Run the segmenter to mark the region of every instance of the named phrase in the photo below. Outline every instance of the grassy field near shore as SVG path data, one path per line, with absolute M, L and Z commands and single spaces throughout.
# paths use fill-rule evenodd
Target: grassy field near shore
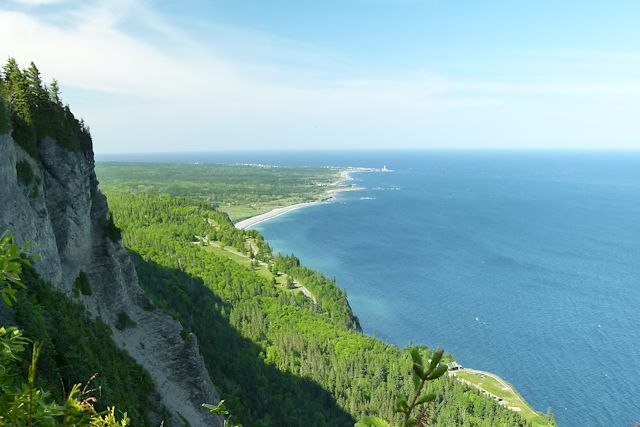
M 238 320 L 247 334 L 255 339 L 266 339 L 267 324 L 275 331 L 288 330 L 301 321 L 302 331 L 291 332 L 283 343 L 290 343 L 292 336 L 299 337 L 301 333 L 313 335 L 312 344 L 323 342 L 318 336 L 338 335 L 340 352 L 333 348 L 313 349 L 314 356 L 288 358 L 292 353 L 273 344 L 280 332 L 270 337 L 263 353 L 270 362 L 278 362 L 283 369 L 290 370 L 302 360 L 313 359 L 314 367 L 300 367 L 306 375 L 314 375 L 316 381 L 325 379 L 323 372 L 333 372 L 336 367 L 362 363 L 364 341 L 373 343 L 367 354 L 376 360 L 365 364 L 370 368 L 357 370 L 363 375 L 373 375 L 361 384 L 375 384 L 377 402 L 385 402 L 396 390 L 405 368 L 399 368 L 400 350 L 354 331 L 345 332 L 335 325 L 344 325 L 350 311 L 343 292 L 338 291 L 335 283 L 297 264 L 295 260 L 272 256 L 257 232 L 238 229 L 238 220 L 280 207 L 320 200 L 336 189 L 353 188 L 346 182 L 349 173 L 366 171 L 310 168 L 274 168 L 254 166 L 162 164 L 99 163 L 96 169 L 101 188 L 107 195 L 117 223 L 127 232 L 125 241 L 137 253 L 164 262 L 177 251 L 180 271 L 190 271 L 225 268 L 243 281 L 234 283 L 234 275 L 216 274 L 212 282 L 221 287 L 221 294 L 237 304 L 247 298 L 247 305 L 234 311 L 233 319 Z M 454 421 L 457 426 L 462 419 L 488 416 L 504 425 L 527 425 L 521 417 L 538 427 L 554 425 L 522 401 L 502 406 L 492 396 L 469 414 L 449 406 L 440 410 L 441 417 Z M 506 400 L 506 390 L 494 390 L 490 379 L 471 376 L 467 378 L 450 379 L 442 386 L 454 390 L 471 408 L 477 398 L 477 387 Z M 338 354 L 358 355 L 347 363 L 322 367 Z M 197 301 L 191 301 L 184 320 L 189 325 L 200 324 L 191 320 Z M 211 211 L 212 206 L 226 213 L 236 222 L 235 227 L 223 216 Z M 298 306 L 308 310 L 315 317 L 301 320 Z M 175 248 L 153 249 L 158 238 Z M 390 380 L 380 382 L 380 374 L 391 367 L 397 372 L 386 374 Z M 275 298 L 277 309 L 265 304 L 265 294 Z M 323 351 L 329 351 L 330 359 L 315 357 Z M 181 281 L 174 290 L 178 294 L 184 291 Z M 362 391 L 353 390 L 355 398 L 359 402 Z M 207 328 L 206 334 L 200 329 L 201 336 L 216 335 Z M 242 394 L 243 405 L 250 401 L 249 395 Z M 195 313 L 206 313 L 210 307 L 201 307 Z M 252 283 L 248 277 L 256 281 L 256 288 L 245 289 Z M 176 236 L 180 236 L 188 242 L 175 243 Z M 383 408 L 390 420 L 393 415 L 389 408 Z M 157 286 L 155 275 L 148 286 Z M 334 323 L 320 324 L 316 322 L 327 320 Z M 521 399 L 511 387 L 511 394 Z M 247 329 L 247 321 L 255 322 Z M 205 342 L 217 342 L 210 337 Z M 238 412 L 242 405 L 233 407 Z M 351 351 L 342 351 L 346 345 Z M 348 371 L 349 382 L 353 373 Z M 224 285 L 230 281 L 236 285 Z
M 228 214 L 232 220 L 236 221 L 265 213 L 277 208 L 306 202 L 319 201 L 327 197 L 328 191 L 339 187 L 341 179 L 340 170 L 335 168 L 286 167 L 247 165 L 130 163 L 121 162 L 98 162 L 95 167 L 102 191 L 112 194 L 137 193 L 162 193 L 178 196 L 198 197 L 210 201 L 219 210 Z
M 464 370 L 456 372 L 454 376 L 474 386 L 487 393 L 496 399 L 501 399 L 506 407 L 519 413 L 535 427 L 545 427 L 553 425 L 548 418 L 531 408 L 515 389 L 515 388 L 500 378 L 492 374 L 480 371 Z

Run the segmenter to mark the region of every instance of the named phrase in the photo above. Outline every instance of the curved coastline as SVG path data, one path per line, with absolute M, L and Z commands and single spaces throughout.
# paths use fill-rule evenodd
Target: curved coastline
M 347 168 L 340 171 L 340 175 L 339 180 L 332 184 L 332 188 L 325 193 L 325 197 L 321 200 L 298 203 L 273 209 L 271 211 L 238 221 L 233 225 L 239 229 L 247 229 L 258 224 L 300 209 L 327 203 L 331 203 L 337 200 L 337 193 L 348 191 L 358 191 L 365 188 L 352 185 L 347 186 L 348 182 L 353 181 L 352 173 L 373 172 L 391 172 L 385 168 L 381 169 L 373 168 Z
M 327 203 L 327 201 L 315 201 L 313 202 L 305 202 L 287 206 L 273 209 L 274 210 L 242 220 L 234 224 L 236 228 L 241 229 L 247 229 L 258 224 L 269 220 L 288 213 L 296 210 L 311 206 Z
M 477 389 L 483 394 L 497 401 L 500 405 L 520 414 L 535 427 L 548 427 L 550 421 L 546 416 L 531 406 L 519 393 L 515 387 L 494 373 L 467 368 L 454 362 L 449 364 L 449 376 L 469 386 Z M 348 182 L 353 180 L 352 173 L 363 172 L 392 172 L 385 167 L 384 169 L 362 168 L 350 168 L 341 171 L 339 180 L 332 184 L 333 189 L 326 191 L 326 196 L 323 200 L 306 202 L 276 208 L 268 212 L 239 221 L 233 225 L 239 229 L 247 229 L 251 227 L 296 210 L 336 201 L 336 194 L 345 191 L 356 191 L 365 189 L 354 185 L 347 186 Z M 487 378 L 494 380 L 501 388 L 495 389 L 485 384 Z

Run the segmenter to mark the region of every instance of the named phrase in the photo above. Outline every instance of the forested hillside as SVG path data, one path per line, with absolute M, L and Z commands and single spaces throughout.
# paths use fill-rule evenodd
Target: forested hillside
M 12 137 L 32 158 L 39 159 L 38 142 L 46 138 L 51 138 L 62 147 L 68 150 L 79 151 L 86 151 L 92 148 L 89 130 L 82 120 L 78 120 L 71 111 L 69 106 L 62 103 L 58 84 L 55 80 L 49 85 L 44 84 L 37 66 L 33 63 L 25 70 L 21 69 L 15 59 L 10 58 L 3 68 L 3 79 L 0 79 L 0 97 L 5 102 L 0 107 L 0 134 L 12 128 Z
M 154 384 L 149 376 L 126 352 L 116 347 L 111 337 L 112 333 L 110 327 L 99 320 L 91 320 L 87 315 L 83 306 L 70 300 L 62 293 L 53 289 L 51 285 L 41 280 L 33 269 L 27 268 L 23 274 L 24 289 L 17 294 L 17 301 L 14 305 L 14 318 L 26 337 L 43 345 L 38 366 L 37 384 L 50 393 L 52 399 L 61 402 L 76 383 L 86 383 L 95 375 L 88 385 L 91 396 L 98 397 L 96 408 L 102 410 L 115 405 L 120 413 L 126 412 L 136 426 L 155 426 L 161 415 L 166 420 L 168 416 L 163 407 L 156 403 Z M 29 358 L 23 359 L 25 373 Z M 156 414 L 150 418 L 151 412 Z
M 287 167 L 254 165 L 155 163 L 152 168 L 148 163 L 99 162 L 96 166 L 96 172 L 103 182 L 102 188 L 105 192 L 122 194 L 139 193 L 159 193 L 201 198 L 210 202 L 219 210 L 228 214 L 234 221 L 261 214 L 278 207 L 299 203 L 319 200 L 327 197 L 327 189 L 336 188 L 340 178 L 339 170 L 334 168 Z
M 156 421 L 162 415 L 167 417 L 163 407 L 153 400 L 154 386 L 148 375 L 129 355 L 114 344 L 110 327 L 98 319 L 91 319 L 81 304 L 74 302 L 61 292 L 56 290 L 29 265 L 25 265 L 18 280 L 24 285 L 16 289 L 15 299 L 10 307 L 0 307 L 0 326 L 7 326 L 7 321 L 19 325 L 25 337 L 42 345 L 35 384 L 48 392 L 50 401 L 63 402 L 75 384 L 87 382 L 95 375 L 88 387 L 91 396 L 99 395 L 100 399 L 95 408 L 101 410 L 114 405 L 137 421 L 135 425 L 154 425 L 148 415 L 154 413 Z M 56 81 L 46 88 L 34 63 L 22 71 L 14 59 L 9 59 L 0 76 L 0 134 L 11 131 L 14 140 L 34 159 L 39 160 L 37 143 L 44 138 L 56 138 L 56 142 L 68 150 L 91 150 L 91 140 L 87 128 L 71 112 L 68 106 L 63 106 Z M 29 162 L 22 160 L 17 163 L 15 172 L 20 183 L 29 188 L 32 198 L 37 194 L 40 183 Z M 26 383 L 30 357 L 23 357 L 21 361 L 21 378 Z M 5 256 L 2 263 L 2 273 L 8 272 L 9 259 Z M 5 250 L 10 247 L 6 237 L 1 246 Z M 4 233 L 8 230 L 0 230 L 0 238 Z M 0 291 L 7 290 L 3 285 Z
M 409 395 L 411 388 L 409 370 L 411 363 L 407 352 L 357 331 L 343 292 L 331 281 L 303 267 L 292 257 L 274 257 L 256 232 L 236 230 L 227 218 L 200 201 L 163 195 L 115 195 L 107 195 L 116 223 L 124 231 L 124 242 L 131 250 L 141 282 L 154 304 L 171 312 L 185 327 L 185 334 L 194 333 L 198 336 L 208 369 L 232 412 L 246 425 L 349 426 L 363 414 L 374 414 L 390 420 L 394 419 L 394 397 L 399 391 Z M 438 396 L 432 415 L 432 424 L 438 426 L 465 426 L 528 425 L 524 419 L 450 377 L 444 377 L 434 386 Z M 247 252 L 248 242 L 258 241 L 260 249 L 254 257 L 267 265 L 240 262 L 220 251 L 220 247 L 230 246 L 238 253 Z M 317 302 L 275 280 L 279 274 L 286 274 L 310 289 Z
M 73 303 L 39 278 L 23 248 L 17 246 L 9 235 L 0 236 L 0 425 L 10 427 L 16 426 L 123 427 L 129 425 L 158 425 L 160 412 L 156 412 L 152 422 L 148 416 L 155 411 L 166 412 L 154 400 L 153 383 L 146 373 L 122 350 L 117 349 L 110 337 L 110 328 L 103 323 L 89 320 L 82 305 Z M 136 420 L 130 424 L 126 409 Z M 9 326 L 15 319 L 22 327 Z M 120 410 L 108 405 L 119 404 Z
M 56 82 L 44 86 L 35 64 L 23 71 L 10 59 L 0 78 L 0 135 L 4 156 L 0 176 L 11 188 L 3 193 L 13 210 L 0 208 L 1 225 L 46 251 L 41 269 L 56 273 L 41 277 L 28 266 L 23 273 L 25 288 L 15 294 L 10 307 L 0 310 L 2 324 L 17 324 L 24 332 L 2 329 L 2 339 L 9 350 L 2 354 L 3 387 L 23 400 L 11 400 L 13 394 L 5 393 L 0 400 L 0 420 L 9 420 L 20 402 L 27 402 L 26 419 L 31 420 L 33 393 L 45 389 L 51 397 L 40 394 L 42 407 L 56 409 L 77 383 L 91 380 L 81 414 L 98 398 L 97 411 L 116 404 L 119 413 L 128 412 L 132 425 L 158 425 L 161 420 L 172 425 L 187 423 L 184 412 L 197 426 L 219 421 L 201 408 L 202 403 L 215 396 L 210 375 L 230 410 L 246 426 L 349 426 L 366 414 L 397 421 L 395 397 L 413 391 L 409 352 L 363 334 L 343 292 L 335 282 L 301 265 L 295 256 L 274 256 L 259 232 L 236 230 L 226 214 L 215 209 L 220 199 L 201 194 L 166 195 L 152 186 L 135 194 L 120 191 L 109 194 L 113 220 L 96 185 L 89 129 L 61 103 Z M 426 387 L 438 395 L 425 420 L 433 426 L 528 426 L 526 419 L 447 375 Z M 22 333 L 31 340 L 35 355 L 40 354 L 39 365 L 17 355 L 27 352 Z M 53 414 L 48 426 L 66 422 L 64 411 Z M 147 296 L 141 294 L 129 255 Z M 431 358 L 432 350 L 421 347 L 423 359 Z M 329 182 L 336 172 L 322 173 L 322 179 Z M 91 412 L 86 419 L 110 415 Z M 238 186 L 232 199 L 243 198 Z M 121 248 L 121 239 L 131 253 Z M 77 405 L 74 397 L 66 405 Z M 182 186 L 177 178 L 173 188 Z
M 201 406 L 205 402 L 217 403 L 218 396 L 206 370 L 195 339 L 180 336 L 181 325 L 162 310 L 153 310 L 139 286 L 133 263 L 110 216 L 106 199 L 98 189 L 94 169 L 93 152 L 88 128 L 62 103 L 56 83 L 44 84 L 35 64 L 21 70 L 14 59 L 10 59 L 0 74 L 0 236 L 10 235 L 32 255 L 31 267 L 24 270 L 22 279 L 15 268 L 8 270 L 11 263 L 0 262 L 3 275 L 8 271 L 12 274 L 10 282 L 0 276 L 0 289 L 4 302 L 0 304 L 0 326 L 2 333 L 0 375 L 0 425 L 89 425 L 91 413 L 76 423 L 66 418 L 64 405 L 83 405 L 100 410 L 107 405 L 117 405 L 118 419 L 128 412 L 134 426 L 216 425 L 223 421 Z M 17 293 L 6 285 L 23 281 L 27 287 Z M 40 361 L 29 363 L 30 352 Z M 21 329 L 6 329 L 14 324 Z

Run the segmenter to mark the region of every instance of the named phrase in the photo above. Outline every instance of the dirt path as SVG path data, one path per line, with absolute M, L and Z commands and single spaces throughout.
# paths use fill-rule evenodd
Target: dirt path
M 250 260 L 249 256 L 229 247 L 223 247 L 218 243 L 199 236 L 195 236 L 198 241 L 223 250 L 230 253 L 243 258 Z M 310 290 L 296 280 L 292 278 L 293 282 L 293 289 L 298 290 L 313 302 L 313 304 L 317 305 L 317 300 L 313 295 Z M 268 270 L 268 264 L 262 261 L 256 260 L 258 266 L 264 268 Z
M 503 390 L 511 393 L 521 406 L 522 407 L 510 407 L 508 408 L 517 412 L 521 412 L 525 408 L 529 408 L 528 404 L 524 401 L 522 397 L 518 394 L 512 386 L 506 382 L 500 377 L 490 372 L 466 368 L 462 369 L 464 370 L 458 371 L 453 371 L 451 375 L 455 376 L 457 372 L 467 372 L 492 378 L 493 379 L 500 384 Z M 479 385 L 460 377 L 456 378 L 477 388 L 488 395 L 493 396 L 497 401 L 500 397 L 486 390 Z

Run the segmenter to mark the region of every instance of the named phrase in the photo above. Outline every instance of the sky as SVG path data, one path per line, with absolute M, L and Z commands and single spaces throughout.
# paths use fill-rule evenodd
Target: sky
M 637 0 L 589 1 L 321 0 L 180 0 L 0 0 L 0 62 L 12 56 L 24 67 L 34 60 L 47 82 L 54 78 L 60 82 L 63 100 L 90 125 L 96 153 L 240 150 L 390 149 L 640 149 L 640 4 Z

